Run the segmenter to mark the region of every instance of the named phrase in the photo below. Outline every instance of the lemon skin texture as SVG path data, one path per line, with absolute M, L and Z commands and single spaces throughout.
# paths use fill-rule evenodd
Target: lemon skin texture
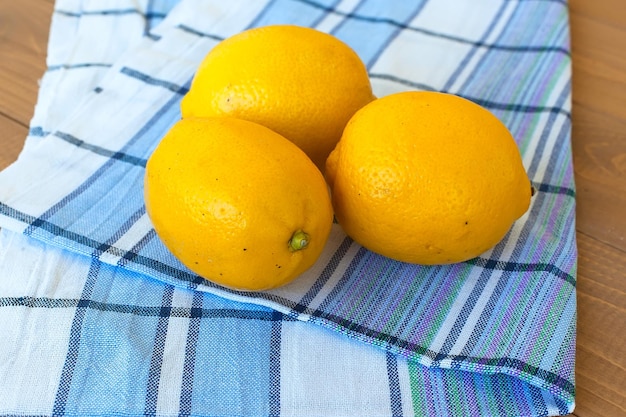
M 256 122 L 277 132 L 297 144 L 323 171 L 326 158 L 338 141 L 347 122 L 356 111 L 374 99 L 366 67 L 358 56 L 348 45 L 331 35 L 309 28 L 292 25 L 271 25 L 244 31 L 222 41 L 207 54 L 196 72 L 189 91 L 182 100 L 181 109 L 183 117 L 231 116 Z
M 502 240 L 514 222 L 528 210 L 531 198 L 531 184 L 525 170 L 517 144 L 505 125 L 486 109 L 464 98 L 445 93 L 408 91 L 380 98 L 358 111 L 349 122 L 338 145 L 328 158 L 326 166 L 326 178 L 332 190 L 332 199 L 336 217 L 346 233 L 363 246 L 373 251 L 399 261 L 427 265 L 456 263 L 476 257 L 493 247 Z
M 299 148 L 283 137 L 267 128 L 252 122 L 225 117 L 200 119 L 184 119 L 175 124 L 158 145 L 148 160 L 144 182 L 144 196 L 147 212 L 161 241 L 185 266 L 209 281 L 229 288 L 246 291 L 266 290 L 287 284 L 312 266 L 320 255 L 329 235 L 332 223 L 332 209 L 328 188 L 319 170 Z

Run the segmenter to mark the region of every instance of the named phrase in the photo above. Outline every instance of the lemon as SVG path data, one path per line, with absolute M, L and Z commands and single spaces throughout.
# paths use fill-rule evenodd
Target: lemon
M 169 250 L 187 267 L 209 281 L 238 290 L 266 290 L 287 284 L 314 264 L 328 239 L 332 223 L 332 209 L 328 189 L 322 174 L 301 149 L 283 137 L 267 128 L 252 122 L 225 117 L 200 119 L 190 118 L 177 122 L 161 141 L 148 160 L 144 183 L 144 194 L 147 212 L 158 235 Z
M 357 112 L 349 122 L 338 145 L 327 160 L 326 175 L 332 190 L 332 200 L 337 220 L 348 235 L 368 249 L 394 259 L 417 264 L 443 264 L 461 262 L 478 256 L 501 241 L 514 222 L 528 210 L 531 197 L 531 184 L 524 168 L 516 142 L 502 122 L 486 109 L 468 100 L 451 94 L 409 91 L 386 96 L 370 103 Z
M 348 120 L 357 110 L 374 99 L 366 68 L 357 54 L 346 44 L 333 36 L 313 29 L 291 25 L 271 25 L 244 31 L 222 41 L 207 54 L 196 72 L 189 91 L 182 100 L 181 109 L 183 118 L 192 117 L 230 116 L 259 123 L 286 137 L 297 145 L 322 169 L 328 155 L 337 143 Z

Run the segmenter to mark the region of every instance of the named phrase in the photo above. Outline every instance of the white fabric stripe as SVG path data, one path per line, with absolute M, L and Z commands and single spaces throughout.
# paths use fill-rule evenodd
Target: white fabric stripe
M 332 416 L 389 416 L 391 408 L 386 363 L 386 355 L 381 349 L 354 342 L 330 331 L 299 322 L 284 322 L 283 327 L 283 336 L 281 340 L 281 417 Z M 367 380 L 367 387 L 362 385 Z
M 547 124 L 547 120 L 552 116 L 550 113 L 543 113 L 536 115 L 538 119 L 534 125 L 534 129 L 526 133 L 529 138 L 525 143 L 528 145 L 522 154 L 522 161 L 525 168 L 528 169 L 530 166 L 537 150 L 537 146 L 539 145 L 541 135 L 543 134 L 543 130 L 545 129 Z M 540 176 L 535 176 L 535 178 L 530 179 L 534 181 L 539 181 Z
M 401 392 L 402 400 L 402 410 L 403 416 L 415 416 L 415 411 L 413 405 L 411 387 L 411 380 L 409 372 L 409 368 L 408 363 L 406 359 L 398 356 L 397 362 L 398 374 L 398 378 Z
M 1 402 L 2 411 L 17 410 L 30 415 L 51 415 L 56 393 L 68 347 L 71 326 L 76 309 L 72 307 L 51 309 L 47 308 L 17 306 L 0 308 L 0 336 L 0 385 L 8 389 L 2 389 Z M 56 248 L 44 251 L 45 245 L 18 234 L 2 229 L 0 233 L 0 294 L 4 297 L 36 297 L 68 299 L 72 300 L 80 297 L 86 279 L 75 261 L 77 256 Z
M 572 78 L 572 74 L 571 67 L 568 62 L 568 66 L 564 68 L 560 75 L 551 88 L 549 96 L 547 97 L 546 104 L 548 106 L 554 106 L 557 102 L 567 84 L 571 82 Z M 566 112 L 571 112 L 571 91 L 570 95 L 567 100 L 563 103 L 562 107 Z
M 185 317 L 170 317 L 164 346 L 163 359 L 161 366 L 158 395 L 157 400 L 156 411 L 158 415 L 177 415 L 179 412 L 180 398 L 183 376 L 185 357 L 184 355 L 190 319 Z M 172 306 L 191 308 L 192 304 L 192 293 L 188 291 L 183 291 L 175 289 L 173 295 Z

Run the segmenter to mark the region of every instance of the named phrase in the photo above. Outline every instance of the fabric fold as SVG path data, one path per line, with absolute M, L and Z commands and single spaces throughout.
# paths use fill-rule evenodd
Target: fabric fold
M 58 343 L 59 356 L 67 355 L 60 375 L 71 375 L 70 390 L 80 387 L 73 375 L 96 366 L 104 352 L 79 362 L 84 349 L 99 351 L 108 341 L 99 339 L 89 326 L 110 326 L 110 332 L 130 337 L 140 320 L 154 326 L 139 338 L 154 343 L 128 361 L 147 377 L 143 390 L 168 375 L 166 360 L 175 360 L 174 352 L 185 351 L 185 360 L 171 367 L 181 387 L 151 393 L 158 399 L 171 394 L 199 415 L 412 415 L 559 415 L 573 410 L 576 295 L 575 193 L 570 146 L 571 72 L 566 4 L 559 2 L 484 2 L 460 5 L 449 0 L 413 2 L 349 1 L 254 1 L 206 2 L 188 0 L 147 3 L 144 9 L 130 8 L 122 1 L 95 10 L 85 3 L 58 1 L 51 31 L 50 54 L 60 60 L 48 67 L 28 143 L 18 161 L 0 174 L 0 226 L 7 253 L 31 253 L 32 259 L 47 260 L 49 253 L 60 253 L 46 268 L 57 274 L 33 273 L 29 282 L 56 280 L 59 288 L 76 279 L 83 282 L 72 296 L 41 295 L 12 281 L 28 263 L 25 257 L 4 257 L 2 306 L 21 315 L 28 310 L 47 323 L 44 311 L 64 311 L 68 341 Z M 427 267 L 399 263 L 369 252 L 352 241 L 335 224 L 327 247 L 316 265 L 291 285 L 264 293 L 241 293 L 210 284 L 183 267 L 161 244 L 144 210 L 142 185 L 145 161 L 168 128 L 180 118 L 179 104 L 201 59 L 218 41 L 247 28 L 274 23 L 290 23 L 314 27 L 339 37 L 354 48 L 367 65 L 377 97 L 408 89 L 445 91 L 467 97 L 488 108 L 508 126 L 517 141 L 530 177 L 538 192 L 529 211 L 496 248 L 469 262 L 447 266 Z M 228 356 L 237 360 L 229 385 L 262 377 L 268 379 L 267 394 L 250 402 L 263 408 L 251 410 L 234 400 L 221 409 L 213 408 L 220 395 L 208 396 L 206 411 L 192 398 L 182 402 L 184 390 L 206 392 L 179 374 L 187 361 L 210 361 L 196 352 L 204 346 L 215 363 L 200 374 L 220 372 Z M 96 42 L 85 19 L 135 16 L 141 19 L 121 25 L 143 35 L 122 49 L 122 32 L 112 32 L 107 39 L 119 49 L 93 66 L 79 45 Z M 246 373 L 249 351 L 218 352 L 208 339 L 234 330 L 265 362 Z M 86 390 L 83 398 L 61 400 L 59 387 L 53 404 L 66 403 L 61 415 L 82 402 L 104 404 Z M 361 408 L 334 393 L 345 392 L 348 383 L 364 387 Z M 80 32 L 73 54 L 59 48 L 63 41 L 52 33 Z M 207 326 L 204 340 L 177 327 Z M 341 350 L 366 359 L 358 360 L 332 357 Z M 166 350 L 170 335 L 178 334 L 176 349 Z M 373 391 L 382 385 L 390 395 L 378 399 Z M 306 389 L 333 405 L 324 409 Z M 139 286 L 148 299 L 134 302 Z M 338 379 L 332 371 L 341 366 L 345 375 Z M 329 392 L 311 386 L 326 382 Z M 286 383 L 300 388 L 297 393 L 285 389 Z M 147 412 L 128 406 L 127 414 Z M 3 296 L 17 287 L 19 296 Z M 502 395 L 511 400 L 497 404 Z M 127 344 L 121 335 L 114 342 Z M 152 350 L 161 343 L 163 353 Z M 4 229 L 26 235 L 20 238 Z M 122 382 L 131 376 L 117 375 Z

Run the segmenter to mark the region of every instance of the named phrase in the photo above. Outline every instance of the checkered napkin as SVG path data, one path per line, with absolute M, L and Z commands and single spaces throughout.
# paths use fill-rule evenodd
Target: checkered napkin
M 566 414 L 574 408 L 574 358 L 576 319 L 576 248 L 574 222 L 574 187 L 570 144 L 571 64 L 565 1 L 457 0 L 391 1 L 383 0 L 162 0 L 57 0 L 51 26 L 48 62 L 26 145 L 18 161 L 0 174 L 0 372 L 0 415 L 391 416 L 541 416 Z M 146 160 L 167 129 L 180 118 L 179 104 L 201 59 L 217 42 L 244 29 L 274 23 L 293 23 L 329 32 L 351 45 L 366 63 L 377 97 L 405 90 L 436 90 L 462 95 L 488 108 L 509 127 L 519 145 L 530 177 L 537 191 L 529 210 L 497 247 L 473 260 L 449 266 L 425 267 L 394 262 L 363 249 L 335 226 L 323 255 L 313 268 L 287 287 L 261 293 L 242 293 L 215 286 L 194 275 L 169 254 L 151 228 L 143 203 L 142 183 Z

